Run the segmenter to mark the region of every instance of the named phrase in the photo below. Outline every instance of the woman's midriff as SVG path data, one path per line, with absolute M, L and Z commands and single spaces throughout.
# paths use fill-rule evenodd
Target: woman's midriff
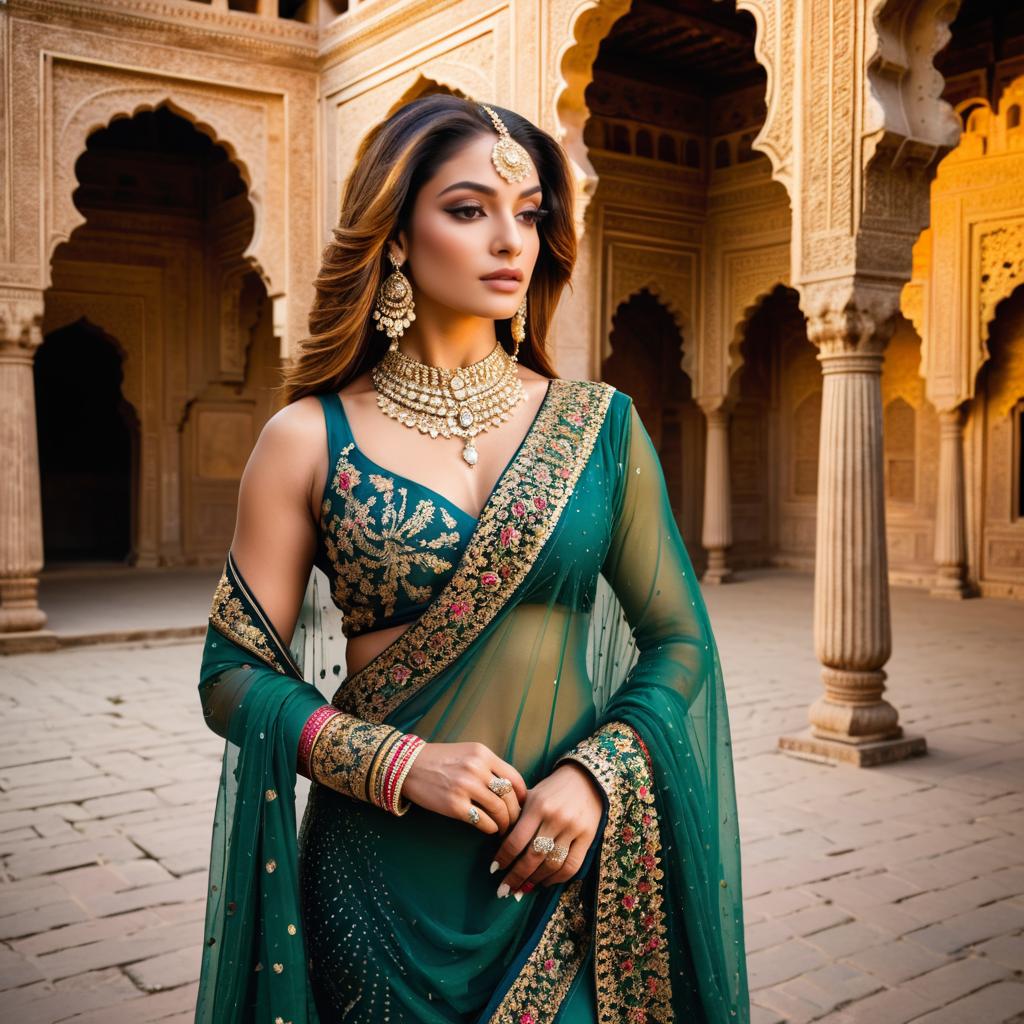
M 347 673 L 349 677 L 357 673 L 415 623 L 410 622 L 361 634 L 347 639 L 345 652 Z

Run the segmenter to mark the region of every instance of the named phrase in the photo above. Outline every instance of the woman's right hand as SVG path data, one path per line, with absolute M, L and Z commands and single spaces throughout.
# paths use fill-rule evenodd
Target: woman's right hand
M 470 805 L 479 809 L 479 820 L 473 827 L 487 834 L 506 833 L 517 821 L 527 793 L 525 781 L 513 766 L 500 758 L 483 743 L 471 741 L 451 743 L 427 743 L 419 752 L 402 785 L 401 796 L 418 805 L 471 825 L 468 816 Z M 487 787 L 495 776 L 507 778 L 512 784 L 512 789 L 500 797 Z

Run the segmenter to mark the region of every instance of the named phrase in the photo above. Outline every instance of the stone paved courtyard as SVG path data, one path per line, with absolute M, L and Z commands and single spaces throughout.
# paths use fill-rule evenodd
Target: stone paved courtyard
M 927 737 L 928 756 L 868 771 L 798 761 L 776 752 L 777 736 L 804 728 L 807 706 L 820 691 L 810 632 L 812 580 L 804 574 L 764 571 L 706 593 L 727 676 L 740 800 L 749 971 L 755 1024 L 820 1021 L 830 1024 L 995 1024 L 1024 1021 L 1024 604 L 990 599 L 947 604 L 905 587 L 893 589 L 894 656 L 888 664 L 890 693 L 907 731 Z M 201 943 L 205 868 L 221 743 L 202 723 L 196 691 L 199 643 L 83 648 L 0 658 L 0 1003 L 3 1021 L 123 1024 L 191 1021 Z M 195 621 L 205 618 L 205 592 Z

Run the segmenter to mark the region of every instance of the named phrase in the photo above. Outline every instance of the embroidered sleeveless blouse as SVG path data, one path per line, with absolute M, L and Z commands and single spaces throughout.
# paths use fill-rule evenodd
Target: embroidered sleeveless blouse
M 452 575 L 478 520 L 429 487 L 386 469 L 364 455 L 356 445 L 340 396 L 333 392 L 317 396 L 323 407 L 327 428 L 328 472 L 321 504 L 316 564 L 329 579 L 333 603 L 343 612 L 342 633 L 347 638 L 417 619 Z

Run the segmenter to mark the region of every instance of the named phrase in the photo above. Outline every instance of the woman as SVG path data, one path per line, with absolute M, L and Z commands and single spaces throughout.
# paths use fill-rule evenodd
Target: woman
M 236 530 L 211 613 L 199 687 L 209 725 L 227 740 L 215 825 L 198 1021 L 499 1022 L 746 1021 L 749 1017 L 741 909 L 739 844 L 726 704 L 717 651 L 700 592 L 671 512 L 657 455 L 629 397 L 604 383 L 557 379 L 543 348 L 551 317 L 576 258 L 571 171 L 556 141 L 511 111 L 436 94 L 407 104 L 371 133 L 361 148 L 317 284 L 310 338 L 286 376 L 290 403 L 265 426 L 242 478 Z M 346 639 L 346 672 L 329 705 L 302 671 L 296 622 L 313 565 L 326 574 Z M 293 788 L 297 771 L 313 780 L 298 842 Z

